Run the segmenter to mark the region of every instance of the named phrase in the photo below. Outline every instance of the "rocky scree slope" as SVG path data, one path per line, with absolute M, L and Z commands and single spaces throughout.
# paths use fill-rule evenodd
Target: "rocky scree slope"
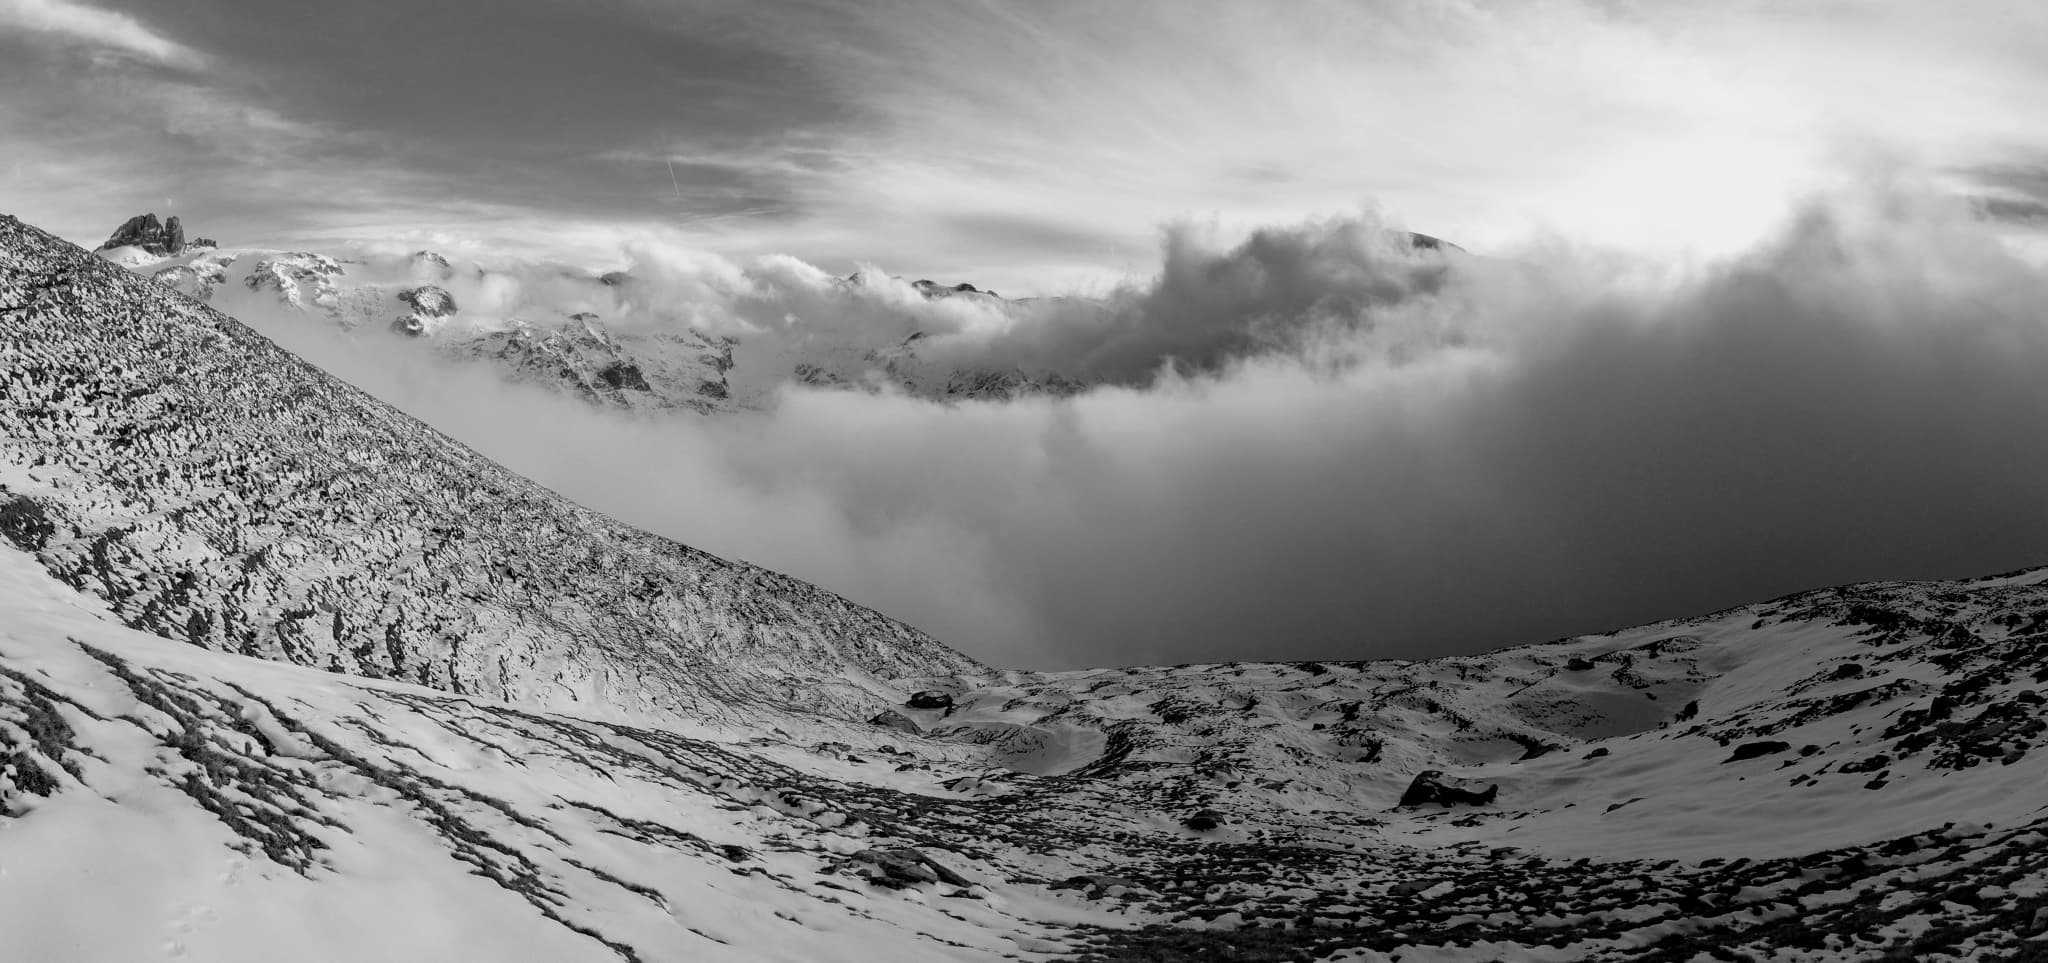
M 747 737 L 558 712 L 172 644 L 123 627 L 13 547 L 0 545 L 0 865 L 0 925 L 25 958 L 268 960 L 288 942 L 300 959 L 715 960 L 1658 960 L 2048 960 L 2048 718 L 2034 694 L 2048 675 L 2048 571 L 1959 583 L 1853 586 L 1707 617 L 1451 660 L 1394 664 L 1229 665 L 953 678 L 891 710 L 925 732 L 846 724 L 837 739 L 810 741 L 765 728 Z M 1100 734 L 1064 773 L 977 769 L 944 758 L 949 726 L 994 725 L 1003 714 L 1044 728 L 1064 719 Z M 1438 782 L 1486 787 L 1485 802 L 1403 804 L 1394 794 L 1425 765 Z M 1302 778 L 1316 770 L 1347 773 L 1347 789 Z M 1541 735 L 1538 747 L 1501 737 L 1503 726 Z
M 0 218 L 0 484 L 0 504 L 26 547 L 57 577 L 106 601 L 125 624 L 192 645 L 543 706 L 610 706 L 652 717 L 733 715 L 752 703 L 861 716 L 895 695 L 887 679 L 978 668 L 919 632 L 791 578 L 705 554 L 580 508 L 288 354 L 232 319 L 11 218 Z

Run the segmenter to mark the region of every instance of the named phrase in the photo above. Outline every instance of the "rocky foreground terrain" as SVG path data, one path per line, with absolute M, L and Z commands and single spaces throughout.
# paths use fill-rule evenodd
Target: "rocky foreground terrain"
M 1620 960 L 2048 959 L 2048 568 L 1964 581 L 1840 587 L 1624 631 L 1421 662 L 1236 664 L 1043 673 L 994 671 L 823 591 L 630 530 L 562 501 L 291 357 L 220 314 L 10 219 L 0 219 L 0 816 L 0 931 L 23 959 L 70 959 L 337 960 Z

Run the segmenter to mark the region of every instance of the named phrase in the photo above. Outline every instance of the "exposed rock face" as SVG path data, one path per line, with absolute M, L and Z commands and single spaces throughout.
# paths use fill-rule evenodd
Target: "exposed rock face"
M 907 627 L 794 580 L 633 530 L 569 503 L 291 356 L 235 321 L 7 217 L 0 221 L 0 457 L 53 481 L 31 492 L 57 531 L 36 557 L 57 577 L 100 595 L 127 624 L 200 646 L 547 706 L 600 705 L 643 712 L 723 717 L 745 700 L 864 719 L 901 698 L 884 680 L 977 668 L 973 662 Z M 296 291 L 339 273 L 330 260 L 273 258 L 258 275 Z
M 179 254 L 187 248 L 181 219 L 175 215 L 160 223 L 153 212 L 131 218 L 120 226 L 98 250 L 106 250 L 122 247 L 135 247 L 154 255 L 166 256 Z M 203 240 L 207 246 L 212 246 L 211 240 Z
M 912 695 L 906 702 L 908 708 L 923 710 L 934 710 L 951 708 L 954 704 L 953 697 L 945 692 L 935 691 L 921 691 Z

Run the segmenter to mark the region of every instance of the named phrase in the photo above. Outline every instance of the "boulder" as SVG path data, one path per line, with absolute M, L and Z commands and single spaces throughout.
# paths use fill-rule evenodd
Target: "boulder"
M 954 706 L 954 700 L 950 694 L 938 691 L 919 691 L 908 698 L 906 706 L 913 709 L 928 710 L 949 709 Z
M 1201 809 L 1188 817 L 1181 823 L 1184 827 L 1197 832 L 1206 832 L 1214 830 L 1228 824 L 1230 820 L 1224 814 L 1212 809 Z
M 1492 784 L 1482 791 L 1475 791 L 1450 782 L 1442 771 L 1427 770 L 1417 774 L 1397 805 L 1405 807 L 1433 804 L 1445 806 L 1462 805 L 1484 806 L 1494 803 L 1499 789 L 1498 784 Z
M 918 734 L 922 732 L 922 728 L 913 720 L 892 709 L 879 713 L 868 720 L 870 724 L 913 734 Z

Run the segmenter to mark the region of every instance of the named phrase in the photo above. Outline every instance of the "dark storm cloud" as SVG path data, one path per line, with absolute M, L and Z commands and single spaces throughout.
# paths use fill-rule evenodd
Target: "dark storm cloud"
M 1195 375 L 1173 373 L 1068 399 L 943 406 L 887 394 L 789 390 L 771 412 L 737 418 L 636 423 L 435 369 L 406 373 L 381 352 L 311 342 L 300 346 L 507 464 L 589 504 L 703 547 L 793 572 L 921 626 L 993 664 L 1064 665 L 1250 658 L 1362 658 L 1450 653 L 1701 612 L 1818 585 L 1861 579 L 1965 576 L 2048 561 L 2048 448 L 2039 427 L 2048 423 L 2048 272 L 2009 254 L 1963 206 L 1883 192 L 1815 205 L 1766 245 L 1706 271 L 1674 274 L 1651 259 L 1551 247 L 1510 259 L 1459 259 L 1436 283 L 1388 283 L 1436 260 L 1380 245 L 1377 224 L 1329 220 L 1264 231 L 1258 243 L 1166 253 L 1179 266 L 1127 295 L 1158 317 L 1105 319 L 1117 331 L 1160 331 L 1219 296 L 1234 315 L 1294 323 L 1321 336 L 1279 341 Z M 748 306 L 829 276 L 788 266 L 750 276 L 698 266 L 696 296 Z M 1162 360 L 1183 343 L 1169 335 L 1148 342 Z M 318 327 L 272 327 L 304 340 Z

